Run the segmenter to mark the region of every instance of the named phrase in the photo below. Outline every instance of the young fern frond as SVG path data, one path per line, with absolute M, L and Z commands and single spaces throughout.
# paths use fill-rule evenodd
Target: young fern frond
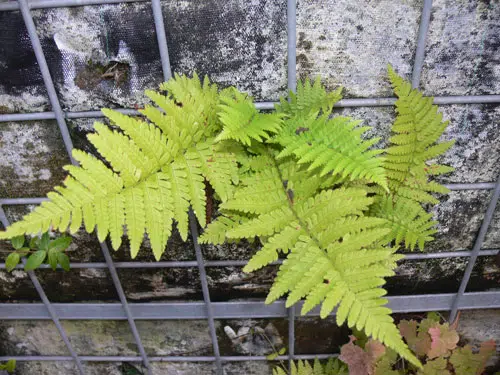
M 397 198 L 385 196 L 379 198 L 372 207 L 372 212 L 374 216 L 386 219 L 386 226 L 392 229 L 386 238 L 387 242 L 395 240 L 396 245 L 404 242 L 406 249 L 414 250 L 417 244 L 422 251 L 426 243 L 434 238 L 431 236 L 438 231 L 433 227 L 437 224 L 432 219 L 432 214 L 426 212 L 421 205 L 414 201 L 409 199 L 398 197 Z
M 321 364 L 319 360 L 315 358 L 313 365 L 306 361 L 299 360 L 295 362 L 291 362 L 290 368 L 291 372 L 290 373 L 284 369 L 280 367 L 273 369 L 273 375 L 348 375 L 349 373 L 346 365 L 337 359 L 330 359 L 325 365 Z
M 279 113 L 268 114 L 259 112 L 255 107 L 252 100 L 246 95 L 234 90 L 231 95 L 226 95 L 221 98 L 222 103 L 220 107 L 219 119 L 223 125 L 223 129 L 216 139 L 218 141 L 232 139 L 242 143 L 243 144 L 249 146 L 253 140 L 260 142 L 270 138 L 270 134 L 277 133 L 280 131 L 283 125 L 283 115 Z
M 392 127 L 393 135 L 390 139 L 390 146 L 386 151 L 384 167 L 387 171 L 390 193 L 420 202 L 438 203 L 428 192 L 448 193 L 445 187 L 429 181 L 429 176 L 451 172 L 451 168 L 434 164 L 429 161 L 442 154 L 452 146 L 454 141 L 438 143 L 438 140 L 448 125 L 448 121 L 442 122 L 442 114 L 437 112 L 439 108 L 432 104 L 433 98 L 426 98 L 417 90 L 411 88 L 411 84 L 405 81 L 395 73 L 393 69 L 389 66 L 389 75 L 394 91 L 398 98 L 396 105 L 397 117 Z
M 313 84 L 307 78 L 304 83 L 300 82 L 297 82 L 297 92 L 295 93 L 290 90 L 288 100 L 285 98 L 280 98 L 280 103 L 276 107 L 276 111 L 284 113 L 291 118 L 296 117 L 308 117 L 312 114 L 318 114 L 320 111 L 324 114 L 330 114 L 333 108 L 333 105 L 342 98 L 341 94 L 342 88 L 339 88 L 331 92 L 327 92 L 325 88 L 321 84 L 319 77 L 317 77 Z
M 384 156 L 384 167 L 386 171 L 390 193 L 380 192 L 374 210 L 377 216 L 387 218 L 391 232 L 389 238 L 395 240 L 397 245 L 403 241 L 407 249 L 414 250 L 417 243 L 420 250 L 424 249 L 425 243 L 433 239 L 435 221 L 431 220 L 432 216 L 420 205 L 429 203 L 434 205 L 440 202 L 431 193 L 437 193 L 446 194 L 449 189 L 430 179 L 433 176 L 451 172 L 453 168 L 433 163 L 430 161 L 443 153 L 453 145 L 453 141 L 437 143 L 446 128 L 448 121 L 442 121 L 442 114 L 438 112 L 438 107 L 432 104 L 433 98 L 424 98 L 419 91 L 411 88 L 411 84 L 405 81 L 395 73 L 389 65 L 389 77 L 398 99 L 396 103 L 397 116 L 392 128 L 393 135 L 390 139 L 390 145 Z

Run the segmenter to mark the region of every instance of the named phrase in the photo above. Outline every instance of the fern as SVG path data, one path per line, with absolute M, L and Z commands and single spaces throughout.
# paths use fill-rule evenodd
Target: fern
M 338 175 L 343 178 L 347 177 L 351 180 L 358 179 L 365 179 L 378 184 L 387 189 L 385 171 L 382 166 L 383 159 L 375 157 L 383 151 L 375 149 L 369 149 L 380 140 L 376 138 L 364 142 L 360 136 L 370 128 L 357 126 L 359 122 L 346 117 L 335 117 L 330 120 L 326 114 L 320 117 L 311 116 L 306 119 L 296 118 L 288 122 L 287 128 L 275 141 L 284 147 L 278 157 L 282 158 L 294 154 L 299 164 L 307 164 L 310 170 L 318 169 L 321 177 L 327 174 Z
M 83 222 L 87 231 L 97 230 L 100 241 L 104 241 L 108 235 L 115 250 L 120 246 L 125 226 L 130 240 L 131 257 L 135 257 L 147 232 L 155 256 L 158 260 L 165 250 L 174 218 L 183 240 L 187 239 L 188 227 L 188 209 L 192 206 L 198 220 L 204 227 L 206 215 L 205 179 L 210 182 L 220 198 L 224 201 L 232 194 L 232 181 L 237 180 L 236 156 L 231 152 L 214 145 L 214 138 L 221 124 L 217 120 L 219 99 L 216 86 L 209 83 L 207 78 L 202 85 L 196 74 L 193 79 L 178 76 L 161 87 L 169 91 L 167 96 L 154 92 L 146 92 L 161 110 L 149 105 L 141 112 L 150 122 L 127 116 L 111 110 L 103 109 L 103 113 L 118 130 L 114 130 L 101 123 L 95 123 L 95 132 L 87 137 L 107 163 L 76 149 L 72 155 L 81 165 L 64 167 L 69 173 L 63 184 L 48 195 L 49 201 L 43 203 L 32 212 L 0 234 L 0 238 L 10 238 L 24 233 L 33 234 L 46 231 L 51 227 L 63 232 L 69 227 L 71 233 L 76 232 Z
M 336 310 L 337 323 L 354 327 L 377 339 L 415 365 L 422 366 L 404 342 L 385 305 L 384 279 L 393 275 L 397 261 L 403 256 L 396 253 L 401 242 L 409 249 L 422 248 L 435 232 L 432 216 L 423 208 L 438 201 L 433 194 L 448 191 L 431 178 L 452 169 L 430 162 L 452 144 L 437 142 L 447 124 L 429 98 L 425 98 L 389 69 L 389 75 L 398 99 L 396 105 L 397 115 L 389 148 L 385 151 L 374 148 L 379 139 L 363 139 L 367 129 L 351 118 L 331 115 L 335 101 L 340 100 L 340 90 L 328 94 L 318 81 L 301 83 L 286 101 L 283 97 L 273 113 L 262 113 L 256 110 L 251 97 L 231 87 L 220 91 L 206 79 L 178 76 L 161 86 L 166 95 L 151 91 L 146 93 L 154 103 L 141 110 L 142 118 L 126 116 L 111 110 L 102 110 L 113 126 L 95 123 L 95 133 L 88 136 L 102 159 L 75 149 L 74 157 L 81 165 L 65 167 L 69 174 L 62 185 L 47 195 L 49 200 L 0 234 L 0 239 L 46 231 L 50 228 L 73 233 L 83 224 L 88 233 L 97 229 L 100 242 L 110 237 L 113 248 L 119 248 L 125 231 L 130 240 L 132 257 L 136 256 L 146 233 L 157 260 L 161 257 L 171 233 L 174 220 L 182 238 L 186 240 L 188 232 L 188 211 L 192 208 L 201 226 L 206 226 L 206 184 L 212 185 L 219 203 L 218 219 L 209 224 L 200 239 L 201 243 L 220 243 L 258 237 L 263 245 L 243 270 L 250 273 L 286 255 L 266 301 L 270 303 L 286 295 L 286 307 L 304 299 L 303 314 L 320 305 L 321 318 Z M 297 372 L 317 371 L 307 364 L 299 362 Z
M 433 98 L 424 98 L 421 93 L 396 74 L 389 65 L 389 77 L 395 93 L 398 97 L 396 104 L 397 117 L 392 127 L 392 135 L 389 148 L 385 150 L 384 163 L 390 193 L 380 192 L 374 212 L 380 217 L 386 218 L 390 224 L 391 234 L 388 239 L 393 240 L 398 244 L 404 241 L 406 248 L 413 250 L 417 243 L 419 248 L 423 250 L 426 242 L 431 241 L 435 223 L 423 207 L 423 204 L 435 204 L 439 202 L 431 193 L 437 193 L 446 194 L 449 189 L 433 181 L 429 177 L 451 172 L 453 168 L 433 163 L 432 160 L 443 153 L 453 145 L 454 141 L 438 143 L 439 139 L 446 128 L 448 121 L 443 121 L 436 105 L 432 105 Z
M 393 265 L 401 256 L 394 254 L 394 249 L 382 247 L 378 241 L 387 235 L 389 230 L 382 227 L 385 221 L 375 217 L 366 217 L 364 213 L 374 201 L 366 195 L 366 190 L 353 188 L 318 191 L 320 179 L 312 183 L 292 160 L 279 162 L 271 151 L 266 156 L 273 167 L 256 171 L 254 177 L 243 180 L 235 190 L 234 197 L 220 206 L 224 210 L 256 214 L 254 218 L 240 224 L 233 223 L 225 235 L 230 239 L 251 238 L 255 236 L 265 237 L 262 248 L 243 270 L 248 272 L 259 268 L 277 259 L 277 249 L 290 253 L 281 266 L 266 301 L 270 303 L 288 293 L 286 305 L 290 306 L 305 297 L 305 302 L 302 310 L 304 314 L 322 302 L 321 317 L 327 317 L 338 304 L 337 324 L 347 322 L 350 327 L 355 326 L 378 338 L 413 362 L 419 362 L 405 346 L 390 316 L 390 310 L 381 306 L 385 304 L 380 287 L 384 282 L 383 277 L 393 276 Z M 201 241 L 206 242 L 206 236 L 213 236 L 213 225 L 208 227 Z M 254 198 L 261 196 L 261 202 L 255 204 Z M 356 275 L 364 275 L 361 281 Z
M 291 362 L 290 368 L 291 372 L 288 372 L 287 370 L 280 367 L 273 369 L 273 375 L 348 375 L 348 371 L 346 367 L 342 362 L 337 359 L 331 359 L 324 365 L 316 358 L 312 366 L 308 361 L 303 361 L 299 360 L 295 362 Z
M 222 131 L 216 138 L 217 141 L 228 139 L 232 139 L 240 142 L 246 145 L 250 145 L 252 140 L 261 141 L 269 138 L 271 133 L 278 133 L 282 127 L 282 121 L 283 115 L 279 113 L 265 114 L 259 113 L 252 101 L 247 95 L 240 93 L 236 90 L 232 90 L 230 95 L 222 96 L 222 103 L 220 106 L 221 111 L 219 117 L 224 126 Z
M 327 114 L 331 113 L 334 104 L 341 99 L 341 95 L 342 87 L 330 93 L 329 94 L 321 84 L 319 76 L 312 85 L 309 79 L 306 79 L 304 83 L 298 82 L 297 85 L 297 93 L 290 91 L 288 98 L 280 97 L 280 103 L 276 107 L 277 111 L 291 117 L 308 117 L 313 114 L 317 114 L 320 112 Z

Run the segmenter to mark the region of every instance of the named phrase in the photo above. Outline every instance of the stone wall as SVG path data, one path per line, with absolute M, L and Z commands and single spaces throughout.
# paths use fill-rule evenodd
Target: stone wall
M 136 108 L 145 104 L 144 89 L 157 87 L 163 78 L 150 4 L 144 3 L 36 10 L 32 13 L 64 111 L 98 110 L 102 106 Z M 408 78 L 412 71 L 422 0 L 299 0 L 297 8 L 297 67 L 300 78 L 319 76 L 330 89 L 343 85 L 345 98 L 391 96 L 386 74 L 387 63 Z M 223 86 L 235 85 L 261 101 L 275 100 L 286 91 L 286 2 L 266 0 L 196 1 L 162 1 L 173 72 L 189 73 L 195 70 Z M 455 0 L 434 0 L 420 88 L 428 95 L 475 95 L 500 93 L 500 8 L 497 1 Z M 0 123 L 0 197 L 41 197 L 64 178 L 63 165 L 69 162 L 55 121 Z M 443 116 L 451 122 L 444 139 L 456 139 L 456 145 L 441 160 L 457 169 L 441 181 L 447 183 L 495 182 L 500 170 L 500 105 L 442 105 Z M 0 113 L 38 112 L 52 110 L 19 12 L 0 12 Z M 450 193 L 433 212 L 440 223 L 436 240 L 427 247 L 431 251 L 471 250 L 492 191 L 473 190 Z M 186 268 L 171 269 L 118 270 L 129 301 L 201 300 L 202 296 L 197 269 Z M 402 262 L 387 287 L 391 294 L 443 293 L 456 291 L 466 265 L 466 258 Z M 36 271 L 51 302 L 118 301 L 117 295 L 106 269 L 74 269 L 69 272 Z M 184 353 L 211 354 L 206 322 L 143 322 L 138 323 L 148 354 L 173 355 Z M 125 322 L 69 322 L 64 323 L 79 354 L 130 355 L 137 353 Z M 52 322 L 1 322 L 0 354 L 66 354 Z M 265 297 L 276 269 L 270 266 L 249 276 L 236 267 L 206 269 L 213 301 Z M 346 331 L 327 322 L 306 318 L 298 322 L 297 353 L 326 353 L 336 350 L 346 337 Z M 224 354 L 253 354 L 267 350 L 264 344 L 255 346 L 232 342 L 224 332 L 224 327 L 272 326 L 276 338 L 286 342 L 286 322 L 280 321 L 216 322 Z M 38 302 L 38 296 L 24 271 L 0 272 L 0 302 Z M 392 107 L 343 109 L 338 112 L 361 120 L 386 142 L 388 130 L 395 114 Z M 500 270 L 492 256 L 479 258 L 467 291 L 482 291 L 499 288 Z M 74 262 L 102 262 L 103 258 L 96 239 L 82 231 L 76 234 L 69 255 Z M 259 245 L 246 243 L 202 247 L 206 260 L 248 259 Z M 73 374 L 72 363 L 35 363 L 19 365 L 19 374 Z M 91 151 L 85 135 L 93 130 L 94 119 L 67 120 L 75 147 Z M 162 260 L 194 260 L 193 246 L 174 235 Z M 495 324 L 497 334 L 500 314 L 493 312 L 468 313 L 468 333 L 488 332 L 483 324 Z M 211 364 L 161 364 L 161 374 L 211 374 Z M 227 364 L 226 373 L 266 374 L 270 371 L 267 363 Z M 500 211 L 498 207 L 483 248 L 500 248 Z M 120 364 L 98 364 L 91 366 L 95 374 L 127 374 Z M 5 206 L 10 221 L 18 220 L 32 206 Z M 130 260 L 126 242 L 113 256 L 115 260 Z M 323 345 L 306 334 L 328 332 Z M 146 243 L 137 260 L 153 260 Z M 468 338 L 487 339 L 485 333 Z

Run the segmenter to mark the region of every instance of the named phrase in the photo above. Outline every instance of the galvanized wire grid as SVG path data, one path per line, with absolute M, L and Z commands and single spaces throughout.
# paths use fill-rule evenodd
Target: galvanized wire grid
M 106 243 L 100 244 L 106 263 L 72 263 L 71 268 L 104 268 L 109 270 L 121 303 L 52 304 L 48 299 L 34 272 L 27 272 L 44 304 L 0 304 L 0 319 L 8 320 L 23 319 L 46 319 L 54 322 L 71 356 L 34 356 L 0 357 L 0 361 L 11 359 L 22 361 L 73 361 L 81 375 L 86 373 L 82 362 L 142 362 L 147 369 L 149 375 L 153 374 L 151 362 L 165 361 L 176 362 L 214 362 L 217 375 L 223 374 L 223 363 L 228 362 L 267 360 L 266 356 L 220 356 L 214 319 L 255 318 L 288 318 L 288 355 L 278 356 L 277 360 L 325 358 L 333 355 L 295 355 L 295 315 L 300 312 L 300 304 L 288 309 L 282 300 L 268 306 L 261 302 L 211 302 L 205 267 L 243 266 L 247 261 L 205 261 L 198 243 L 198 231 L 194 215 L 190 212 L 190 227 L 195 249 L 196 261 L 168 261 L 152 263 L 140 262 L 113 262 Z M 470 276 L 478 256 L 497 255 L 498 249 L 481 249 L 488 228 L 491 222 L 500 193 L 500 176 L 496 183 L 451 184 L 446 186 L 453 190 L 494 190 L 472 251 L 462 251 L 407 255 L 405 260 L 469 257 L 469 261 L 457 293 L 398 296 L 389 297 L 389 307 L 395 312 L 450 310 L 450 320 L 454 319 L 459 309 L 500 308 L 500 291 L 465 293 Z M 173 267 L 199 267 L 204 302 L 160 303 L 128 303 L 116 270 L 118 268 L 168 268 Z M 32 44 L 52 106 L 52 112 L 0 115 L 0 122 L 55 119 L 61 132 L 66 150 L 72 163 L 76 164 L 71 155 L 73 147 L 65 119 L 103 116 L 97 111 L 63 113 L 34 24 L 30 9 L 137 2 L 144 2 L 150 0 L 31 0 L 19 0 L 0 4 L 0 11 L 20 10 Z M 207 319 L 213 348 L 213 356 L 147 356 L 135 323 L 136 320 L 164 320 L 169 319 Z M 127 320 L 138 348 L 139 356 L 81 356 L 76 353 L 61 323 L 60 319 L 69 320 Z M 425 43 L 430 21 L 432 0 L 424 0 L 412 77 L 412 87 L 418 87 L 424 59 Z M 160 0 L 151 1 L 164 78 L 168 80 L 172 76 Z M 296 0 L 287 0 L 288 61 L 296 61 Z M 440 104 L 500 103 L 500 95 L 482 95 L 478 96 L 456 96 L 436 97 L 434 103 Z M 396 98 L 342 99 L 336 107 L 392 106 Z M 20 205 L 40 203 L 45 198 L 0 198 L 0 220 L 5 227 L 9 224 L 2 205 Z M 288 64 L 288 89 L 295 90 L 297 84 L 295 64 Z M 255 105 L 260 109 L 273 109 L 274 102 L 262 102 Z M 136 110 L 122 109 L 125 114 L 138 114 Z M 318 316 L 320 310 L 316 309 L 308 315 Z

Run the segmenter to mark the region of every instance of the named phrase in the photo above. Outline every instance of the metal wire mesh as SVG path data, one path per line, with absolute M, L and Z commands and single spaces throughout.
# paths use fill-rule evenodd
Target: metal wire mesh
M 205 267 L 243 266 L 247 261 L 205 261 L 197 241 L 198 229 L 191 213 L 191 232 L 195 249 L 196 261 L 167 261 L 154 263 L 140 262 L 113 262 L 105 242 L 100 245 L 106 262 L 94 263 L 73 263 L 71 268 L 103 268 L 109 271 L 121 303 L 93 304 L 51 304 L 34 273 L 28 272 L 43 304 L 21 304 L 0 304 L 0 319 L 51 319 L 55 324 L 71 356 L 32 356 L 0 357 L 0 360 L 12 358 L 22 361 L 74 361 L 80 374 L 86 374 L 82 362 L 100 362 L 113 361 L 134 362 L 141 361 L 148 370 L 148 374 L 152 374 L 151 362 L 163 361 L 182 362 L 214 362 L 217 375 L 223 373 L 223 363 L 228 362 L 267 360 L 265 356 L 221 356 L 215 329 L 214 318 L 244 318 L 273 317 L 288 318 L 288 355 L 275 358 L 281 360 L 324 358 L 331 355 L 295 355 L 295 316 L 301 305 L 286 309 L 282 300 L 268 306 L 260 302 L 211 302 Z M 65 119 L 74 118 L 99 117 L 100 113 L 95 111 L 63 112 L 54 84 L 45 56 L 30 9 L 103 4 L 114 4 L 136 1 L 151 5 L 151 14 L 156 30 L 163 79 L 168 80 L 172 75 L 167 40 L 172 37 L 165 33 L 164 18 L 159 0 L 146 1 L 136 0 L 43 0 L 35 1 L 20 0 L 0 4 L 0 11 L 20 10 L 42 75 L 33 72 L 33 76 L 42 79 L 50 101 L 51 112 L 0 115 L 0 121 L 14 121 L 56 119 L 66 150 L 72 163 L 71 152 L 73 146 Z M 451 310 L 450 319 L 454 318 L 459 309 L 500 308 L 500 292 L 464 293 L 477 257 L 496 255 L 497 249 L 481 249 L 500 194 L 500 179 L 495 183 L 448 184 L 452 190 L 484 189 L 494 190 L 472 251 L 419 254 L 408 255 L 406 260 L 461 257 L 469 257 L 468 265 L 457 293 L 401 296 L 389 297 L 389 306 L 396 312 Z M 170 267 L 197 267 L 200 275 L 204 302 L 162 303 L 128 303 L 116 268 L 166 268 Z M 207 319 L 214 356 L 147 356 L 135 323 L 139 319 Z M 127 320 L 141 356 L 81 356 L 76 353 L 60 323 L 60 319 L 104 319 Z M 422 9 L 412 77 L 412 85 L 417 88 L 421 77 L 430 18 L 431 0 L 425 0 Z M 296 61 L 296 0 L 288 0 L 286 6 L 286 28 L 283 18 L 273 25 L 272 31 L 280 37 L 286 29 L 288 61 Z M 434 101 L 438 104 L 467 103 L 500 103 L 500 95 L 437 97 Z M 343 99 L 337 106 L 343 107 L 370 106 L 389 106 L 394 104 L 395 98 Z M 9 225 L 2 206 L 40 203 L 44 198 L 2 198 L 0 202 L 0 218 L 4 226 Z M 295 91 L 297 74 L 295 64 L 287 64 L 287 88 Z M 262 109 L 272 108 L 273 102 L 261 102 L 256 106 Z M 121 110 L 129 114 L 136 114 L 134 109 Z M 263 76 L 253 78 L 261 81 L 267 78 Z M 311 315 L 319 315 L 315 309 Z M 214 12 L 213 17 L 221 17 Z

